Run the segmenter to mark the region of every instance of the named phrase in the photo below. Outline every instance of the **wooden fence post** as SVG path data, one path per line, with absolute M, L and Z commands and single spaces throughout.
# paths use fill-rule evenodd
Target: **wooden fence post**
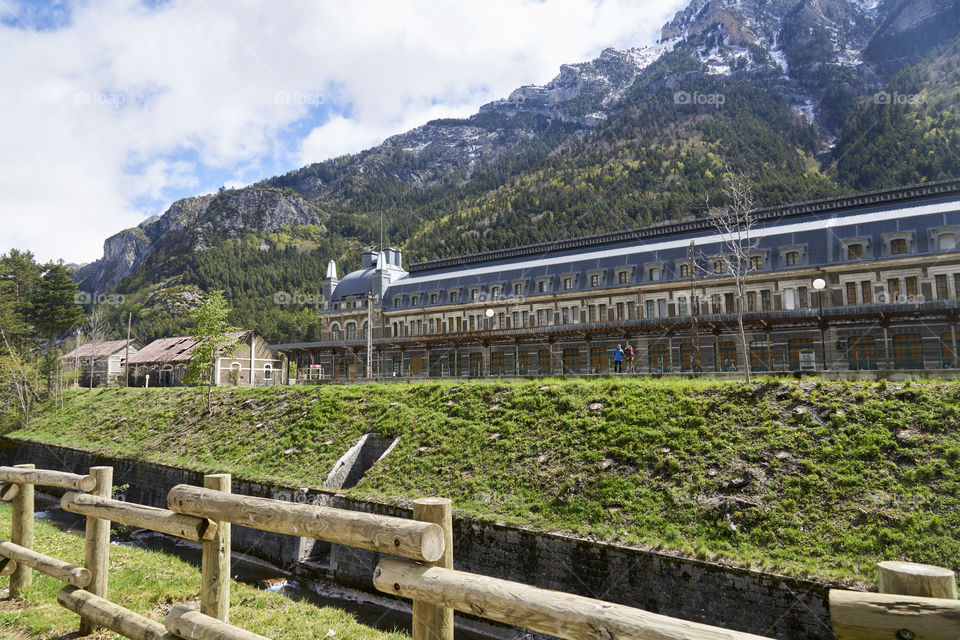
M 86 525 L 85 566 L 90 571 L 92 578 L 85 590 L 96 596 L 106 599 L 108 588 L 109 554 L 110 536 L 110 521 L 87 516 Z M 96 486 L 91 493 L 98 496 L 108 498 L 112 497 L 113 467 L 109 466 L 91 467 L 90 474 L 96 481 Z M 88 635 L 94 632 L 98 625 L 92 620 L 81 616 L 79 631 L 81 635 Z
M 957 584 L 954 572 L 948 569 L 922 564 L 897 561 L 885 561 L 878 563 L 878 589 L 880 593 L 906 595 L 947 599 L 957 599 Z
M 431 604 L 413 599 L 412 636 L 413 640 L 454 640 L 454 610 L 450 608 Z M 443 529 L 445 546 L 443 556 L 431 565 L 453 570 L 453 553 L 452 502 L 447 498 L 423 498 L 413 501 L 413 516 L 415 520 L 437 524 Z
M 11 542 L 25 548 L 32 550 L 34 545 L 34 485 L 30 483 L 17 484 L 18 490 L 12 502 Z M 10 578 L 10 598 L 21 598 L 26 588 L 30 587 L 32 583 L 32 569 L 19 563 Z M 35 469 L 35 464 L 22 464 L 15 467 L 22 469 Z
M 205 615 L 225 622 L 229 621 L 231 563 L 231 526 L 229 522 L 218 521 L 216 535 L 202 543 L 201 596 L 201 612 Z M 204 488 L 231 493 L 231 474 L 211 474 L 204 476 Z

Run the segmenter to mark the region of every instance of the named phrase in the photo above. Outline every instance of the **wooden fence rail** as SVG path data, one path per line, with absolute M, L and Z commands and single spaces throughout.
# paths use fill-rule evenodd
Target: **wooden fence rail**
M 413 640 L 453 640 L 453 610 L 565 639 L 624 640 L 763 640 L 760 636 L 678 619 L 626 606 L 453 569 L 452 507 L 448 499 L 428 498 L 415 501 L 413 520 L 232 494 L 229 474 L 205 475 L 203 488 L 179 484 L 168 493 L 168 510 L 112 500 L 112 467 L 93 467 L 89 476 L 34 469 L 32 464 L 0 468 L 0 498 L 7 496 L 13 503 L 12 542 L 0 541 L 0 575 L 11 575 L 11 597 L 20 597 L 34 569 L 68 584 L 57 595 L 58 603 L 81 616 L 81 634 L 103 627 L 133 640 L 266 640 L 228 623 L 232 524 L 371 550 L 384 554 L 374 572 L 374 586 L 380 591 L 413 600 Z M 960 638 L 960 601 L 956 600 L 956 578 L 948 569 L 889 561 L 880 565 L 880 588 L 897 593 L 867 593 L 838 590 L 830 591 L 830 608 L 836 639 L 953 640 Z M 110 522 L 150 529 L 201 543 L 202 551 L 200 611 L 174 606 L 161 624 L 107 600 Z M 34 484 L 73 490 L 61 498 L 63 510 L 87 516 L 85 567 L 76 567 L 33 551 Z

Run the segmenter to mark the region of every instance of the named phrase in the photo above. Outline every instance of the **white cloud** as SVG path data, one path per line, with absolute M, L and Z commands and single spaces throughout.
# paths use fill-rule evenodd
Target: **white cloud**
M 133 0 L 73 4 L 71 20 L 63 27 L 38 31 L 0 24 L 0 115 L 0 253 L 14 247 L 33 250 L 42 259 L 90 260 L 98 257 L 103 239 L 157 211 L 137 208 L 147 201 L 158 207 L 177 195 L 214 190 L 222 184 L 242 184 L 310 162 L 361 150 L 434 117 L 468 116 L 482 103 L 504 96 L 519 85 L 546 82 L 557 73 L 560 64 L 593 58 L 605 47 L 651 44 L 660 26 L 683 2 L 665 5 L 653 0 L 572 0 L 464 2 L 283 2 L 174 0 L 152 10 Z

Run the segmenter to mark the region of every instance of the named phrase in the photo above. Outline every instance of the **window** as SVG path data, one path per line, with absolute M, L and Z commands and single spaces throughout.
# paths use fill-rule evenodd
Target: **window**
M 580 373 L 581 364 L 580 363 L 580 350 L 576 348 L 568 348 L 563 350 L 562 359 L 563 372 L 566 374 L 575 374 Z
M 592 347 L 590 350 L 590 369 L 591 373 L 598 374 L 606 373 L 608 369 L 608 353 L 606 348 L 600 347 Z
M 263 370 L 263 377 L 266 382 L 272 379 L 272 364 L 266 363 Z
M 619 274 L 619 283 L 621 284 L 625 284 L 629 283 L 629 275 L 630 275 L 628 271 L 620 271 Z
M 547 314 L 545 309 L 538 309 L 536 312 L 536 323 L 538 327 L 547 326 Z
M 846 300 L 847 305 L 857 305 L 857 283 L 852 281 L 845 284 Z
M 954 297 L 960 297 L 960 273 L 954 275 Z
M 722 313 L 721 300 L 720 294 L 711 294 L 710 299 L 711 309 L 711 313 L 717 314 Z
M 791 251 L 786 254 L 785 261 L 786 266 L 795 266 L 799 264 L 799 253 L 795 251 Z
M 922 369 L 924 365 L 922 339 L 919 334 L 898 334 L 893 337 L 893 345 L 894 369 Z
M 457 302 L 458 295 L 456 291 L 452 291 L 451 293 L 450 291 L 450 302 L 453 303 Z
M 539 293 L 544 293 L 546 290 L 546 282 L 544 281 L 539 281 L 537 284 Z
M 771 290 L 763 290 L 759 293 L 761 294 L 761 309 L 764 311 L 768 311 L 772 309 L 772 305 Z
M 418 305 L 419 297 L 415 295 L 411 297 L 411 306 L 416 306 Z
M 863 259 L 863 245 L 858 243 L 854 243 L 847 246 L 847 256 L 849 260 Z
M 687 298 L 682 296 L 677 298 L 677 307 L 678 311 L 677 312 L 679 316 L 683 316 L 687 315 Z
M 478 295 L 479 293 L 477 289 L 472 289 L 470 294 L 471 296 L 471 301 L 475 301 L 478 299 Z
M 401 304 L 401 300 L 399 297 L 395 297 L 394 300 L 394 308 L 400 308 Z
M 945 274 L 937 274 L 935 278 L 936 295 L 937 299 L 945 299 L 949 297 L 949 294 L 947 278 Z
M 888 279 L 888 294 L 890 302 L 899 302 L 900 294 L 899 279 L 895 278 L 890 278 L 892 279 Z
M 907 253 L 907 243 L 906 239 L 902 238 L 898 238 L 890 241 L 890 247 L 891 255 L 901 255 Z
M 689 278 L 691 270 L 689 264 L 680 264 L 680 277 L 685 278 Z
M 617 302 L 615 307 L 616 311 L 616 320 L 626 320 L 625 311 L 625 304 L 622 302 Z
M 660 278 L 660 268 L 650 268 L 649 271 L 649 280 L 654 281 L 658 281 Z
M 648 348 L 648 366 L 651 373 L 661 373 L 670 369 L 670 355 L 668 345 L 650 345 Z
M 814 344 L 812 338 L 798 338 L 788 340 L 788 357 L 790 369 L 795 371 L 801 369 L 801 356 L 804 355 L 808 357 L 815 357 Z
M 798 306 L 801 308 L 806 308 L 809 306 L 808 289 L 806 286 L 799 286 L 798 289 Z
M 756 311 L 756 292 L 752 291 L 746 293 L 747 305 L 747 311 L 752 312 Z
M 763 257 L 758 255 L 750 256 L 750 262 L 751 268 L 755 270 L 759 270 L 763 268 Z
M 861 302 L 864 304 L 872 304 L 872 285 L 871 281 L 867 280 L 865 281 L 861 281 L 861 290 L 862 298 Z
M 952 233 L 941 233 L 938 238 L 938 247 L 940 251 L 948 251 L 956 249 L 956 235 Z
M 917 296 L 918 290 L 918 278 L 914 276 L 905 278 L 906 294 L 909 300 L 915 300 Z
M 438 294 L 434 293 L 430 294 L 430 300 L 431 304 L 436 304 L 438 301 Z
M 716 361 L 715 366 L 717 371 L 735 371 L 738 363 L 736 343 L 730 341 L 720 342 L 716 345 L 715 353 Z
M 498 299 L 500 296 L 500 287 L 498 286 L 493 286 L 491 290 L 491 297 L 494 299 Z
M 356 339 L 356 324 L 352 322 L 346 324 L 346 340 L 352 340 Z
M 572 290 L 573 288 L 573 279 L 572 277 L 568 277 L 563 279 L 563 286 L 564 290 Z
M 512 327 L 515 328 L 519 328 L 520 317 L 519 312 L 515 311 L 513 312 L 512 313 Z
M 600 284 L 600 275 L 596 274 L 592 275 L 591 276 L 591 286 L 594 287 L 598 287 Z
M 569 313 L 569 309 L 566 307 L 562 307 L 561 312 L 562 324 L 569 324 L 569 320 L 570 316 Z
M 655 317 L 655 300 L 647 300 L 645 303 L 646 317 L 651 318 Z
M 875 338 L 871 336 L 851 336 L 847 339 L 848 357 L 848 362 L 851 370 L 868 370 L 877 368 L 877 354 Z
M 713 270 L 715 274 L 721 274 L 725 273 L 725 262 L 722 260 L 718 260 L 713 263 Z
M 521 283 L 515 283 L 514 286 L 514 294 L 517 295 L 522 295 L 523 293 L 523 284 Z
M 331 326 L 331 340 L 335 341 L 339 341 L 341 338 L 341 330 L 339 325 L 335 324 Z

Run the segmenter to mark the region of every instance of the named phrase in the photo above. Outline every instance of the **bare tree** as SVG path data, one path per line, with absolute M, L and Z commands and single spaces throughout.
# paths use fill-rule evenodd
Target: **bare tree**
M 5 403 L 9 400 L 8 395 L 13 395 L 20 407 L 24 426 L 28 425 L 33 404 L 41 400 L 35 389 L 35 384 L 31 384 L 30 378 L 36 375 L 36 369 L 16 348 L 11 346 L 4 330 L 0 327 L 0 334 L 6 351 L 0 354 L 0 392 L 4 397 Z
M 104 314 L 101 306 L 96 306 L 91 311 L 90 315 L 87 320 L 85 331 L 89 342 L 93 344 L 104 341 L 110 333 L 110 324 Z M 96 368 L 96 347 L 92 346 L 90 361 L 89 386 L 92 390 L 94 381 L 94 375 Z
M 736 293 L 738 326 L 741 346 L 744 357 L 744 369 L 746 382 L 750 382 L 750 360 L 743 319 L 745 308 L 745 288 L 748 274 L 755 269 L 753 260 L 758 241 L 750 236 L 755 222 L 755 209 L 751 181 L 741 173 L 728 171 L 724 178 L 725 187 L 724 192 L 730 204 L 712 214 L 712 221 L 722 238 L 724 249 L 720 257 L 723 262 L 725 271 L 733 277 Z

